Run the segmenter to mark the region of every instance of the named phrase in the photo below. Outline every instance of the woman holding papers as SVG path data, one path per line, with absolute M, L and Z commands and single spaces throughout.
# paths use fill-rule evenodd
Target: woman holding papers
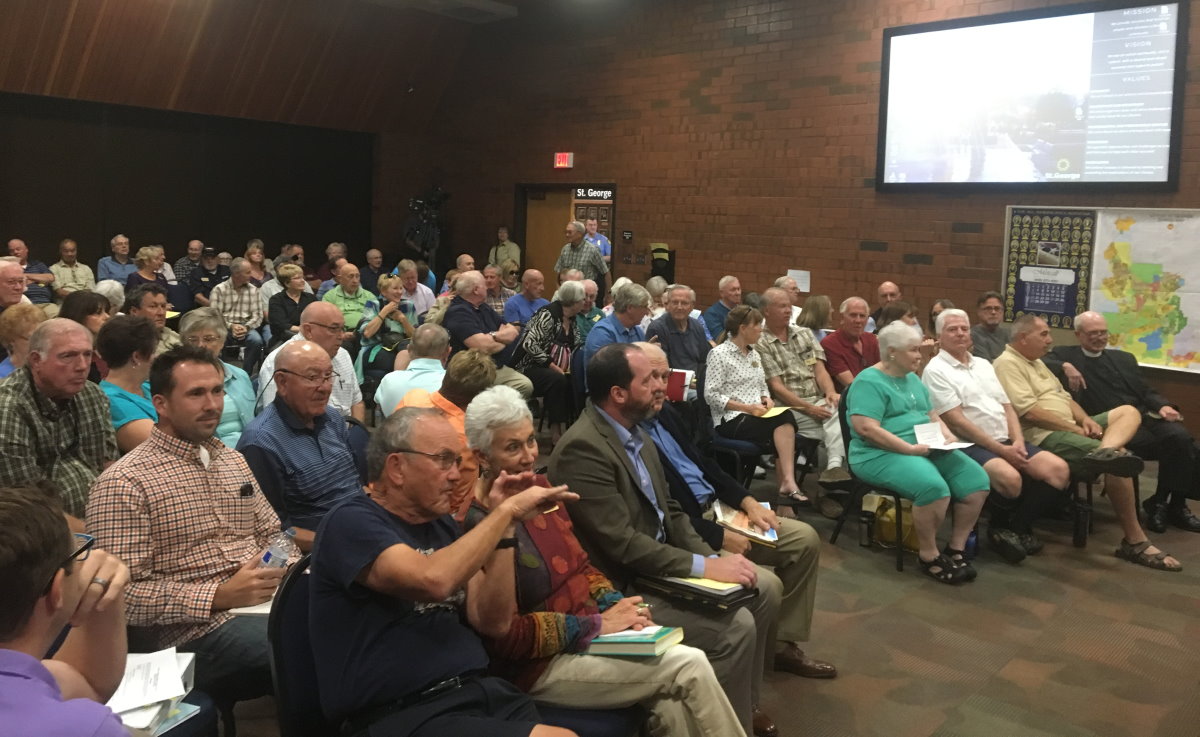
M 754 347 L 762 334 L 763 316 L 758 310 L 745 305 L 739 305 L 730 311 L 725 321 L 722 342 L 708 353 L 704 396 L 710 410 L 716 433 L 724 437 L 754 443 L 765 453 L 777 455 L 776 470 L 779 485 L 780 503 L 798 505 L 810 504 L 795 480 L 795 439 L 797 428 L 792 413 L 785 408 L 775 409 L 768 387 L 761 359 Z
M 975 571 L 962 555 L 969 534 L 976 523 L 989 489 L 988 477 L 981 467 L 958 450 L 940 448 L 957 440 L 932 409 L 929 394 L 914 372 L 920 366 L 922 333 L 899 320 L 882 329 L 878 335 L 882 360 L 859 374 L 843 397 L 852 429 L 848 460 L 854 473 L 863 480 L 892 490 L 913 501 L 913 517 L 920 548 L 919 555 L 923 572 L 940 582 L 954 584 L 975 578 Z M 935 536 L 954 498 L 953 529 L 948 546 L 939 552 Z M 924 440 L 931 433 L 933 442 L 918 442 L 918 434 Z
M 612 709 L 641 704 L 651 711 L 650 732 L 655 735 L 745 735 L 703 651 L 679 644 L 654 657 L 618 658 L 586 654 L 595 637 L 653 625 L 648 607 L 642 606 L 640 597 L 625 597 L 591 564 L 574 535 L 566 510 L 556 507 L 516 528 L 516 583 L 518 609 L 505 636 L 488 640 L 493 670 L 525 690 L 538 702 L 573 708 Z M 465 422 L 468 444 L 479 460 L 480 478 L 466 523 L 468 528 L 486 516 L 487 491 L 493 477 L 501 472 L 532 475 L 539 451 L 530 411 L 517 391 L 498 385 L 478 395 L 467 408 Z M 544 476 L 537 475 L 533 483 L 549 486 Z

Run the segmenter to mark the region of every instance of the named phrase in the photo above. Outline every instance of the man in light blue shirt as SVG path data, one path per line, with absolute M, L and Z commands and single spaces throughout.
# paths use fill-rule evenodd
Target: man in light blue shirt
M 598 232 L 598 221 L 594 218 L 590 218 L 585 221 L 585 240 L 595 246 L 600 252 L 606 264 L 611 264 L 612 250 L 612 246 L 610 241 L 605 235 Z
M 589 332 L 584 349 L 584 358 L 585 366 L 599 349 L 606 345 L 614 343 L 631 343 L 643 341 L 645 336 L 639 324 L 649 314 L 651 307 L 651 299 L 647 290 L 640 285 L 633 283 L 621 287 L 614 294 L 612 314 L 596 323 Z
M 97 268 L 97 281 L 114 280 L 124 285 L 131 274 L 137 271 L 137 265 L 129 258 L 130 242 L 127 236 L 118 234 L 111 239 L 110 244 L 112 255 L 100 259 Z
M 427 323 L 418 327 L 410 344 L 409 351 L 413 358 L 406 369 L 391 372 L 382 379 L 375 396 L 376 404 L 385 416 L 390 416 L 405 395 L 413 389 L 424 389 L 432 394 L 440 389 L 446 372 L 445 363 L 450 353 L 449 334 L 441 325 Z
M 544 275 L 536 269 L 527 269 L 522 277 L 522 291 L 506 301 L 503 316 L 505 321 L 522 325 L 526 324 L 535 312 L 550 303 L 542 297 L 544 290 Z

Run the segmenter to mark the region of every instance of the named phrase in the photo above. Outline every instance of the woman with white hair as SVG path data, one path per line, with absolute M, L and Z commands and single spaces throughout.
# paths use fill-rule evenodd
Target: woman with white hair
M 922 332 L 900 320 L 884 327 L 878 334 L 881 362 L 861 371 L 843 395 L 852 432 L 848 460 L 854 474 L 866 482 L 883 486 L 912 501 L 922 572 L 940 582 L 951 584 L 972 580 L 977 573 L 963 555 L 968 536 L 976 523 L 991 484 L 984 469 L 959 450 L 938 450 L 916 442 L 915 425 L 936 423 L 947 443 L 956 439 L 934 410 L 927 390 L 915 373 L 921 362 Z M 953 527 L 949 543 L 943 550 L 938 550 L 936 535 L 953 499 Z
M 523 337 L 513 356 L 511 365 L 530 379 L 533 385 L 533 396 L 542 397 L 551 427 L 553 442 L 557 443 L 572 415 L 572 386 L 571 379 L 572 357 L 583 345 L 582 333 L 578 328 L 575 318 L 586 306 L 584 287 L 580 281 L 566 281 L 560 287 L 554 300 L 533 314 L 526 325 Z
M 216 437 L 229 448 L 235 448 L 244 429 L 254 418 L 256 396 L 252 380 L 244 370 L 223 361 L 224 370 L 224 400 L 222 413 L 215 432 Z M 180 321 L 180 335 L 184 343 L 202 347 L 219 359 L 227 337 L 227 327 L 223 316 L 214 307 L 201 307 L 185 313 Z
M 125 301 L 125 290 L 123 285 L 115 280 L 108 279 L 98 282 L 93 291 L 104 296 L 109 301 L 111 308 L 108 314 L 114 316 L 120 313 Z
M 566 510 L 560 507 L 515 527 L 517 564 L 515 572 L 517 611 L 505 636 L 487 641 L 496 672 L 529 693 L 536 702 L 574 708 L 613 709 L 640 704 L 649 709 L 658 725 L 653 734 L 723 736 L 745 734 L 703 651 L 681 644 L 654 658 L 624 658 L 589 655 L 584 652 L 595 636 L 652 625 L 651 613 L 639 597 L 625 597 L 593 566 L 574 535 Z M 498 474 L 529 475 L 534 485 L 551 486 L 543 475 L 533 475 L 538 456 L 538 445 L 530 411 L 519 393 L 508 386 L 496 386 L 477 395 L 467 407 L 465 421 L 467 443 L 479 461 L 480 475 L 465 525 L 470 529 L 487 515 L 488 491 Z

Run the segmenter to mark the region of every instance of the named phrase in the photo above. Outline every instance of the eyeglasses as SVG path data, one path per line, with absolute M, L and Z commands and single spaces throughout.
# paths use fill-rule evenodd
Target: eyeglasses
M 510 271 L 505 273 L 510 276 L 514 276 L 518 275 L 519 271 Z
M 313 322 L 308 322 L 303 324 L 318 326 L 326 329 L 332 332 L 340 333 L 344 332 L 344 325 L 336 325 Z
M 96 542 L 95 537 L 82 533 L 73 533 L 73 536 L 79 544 L 75 549 L 55 570 L 46 586 L 47 591 L 52 584 L 58 570 L 69 566 L 75 561 L 82 561 L 87 559 Z
M 296 377 L 305 382 L 316 386 L 320 386 L 326 383 L 333 383 L 341 376 L 336 372 L 332 371 L 326 374 L 317 376 L 311 376 L 298 373 L 290 370 L 279 368 L 277 372 L 291 375 Z
M 215 335 L 211 335 L 199 336 L 191 335 L 184 338 L 189 345 L 198 345 L 202 344 L 209 345 L 214 345 L 222 342 L 221 338 Z
M 1105 329 L 1101 329 L 1103 330 L 1083 331 L 1082 332 L 1083 335 L 1089 338 L 1097 339 L 1102 338 L 1107 338 L 1109 330 Z
M 436 461 L 442 470 L 449 470 L 452 464 L 456 468 L 461 466 L 464 457 L 459 454 L 455 454 L 450 451 L 443 451 L 439 453 L 429 453 L 412 449 L 399 448 L 394 451 L 396 453 L 405 453 L 421 455 L 428 457 Z
M 988 312 L 997 312 L 1002 311 L 1002 307 L 997 305 L 981 306 L 979 311 Z

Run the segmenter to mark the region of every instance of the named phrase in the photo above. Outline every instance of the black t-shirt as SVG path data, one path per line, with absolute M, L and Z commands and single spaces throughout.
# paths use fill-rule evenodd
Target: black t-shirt
M 189 276 L 189 287 L 193 296 L 201 294 L 207 298 L 210 296 L 213 287 L 229 279 L 230 275 L 229 267 L 219 264 L 215 270 L 209 271 L 200 266 L 193 269 Z
M 450 334 L 452 352 L 451 356 L 466 348 L 465 340 L 479 333 L 485 334 L 498 330 L 503 324 L 503 319 L 485 302 L 476 307 L 460 296 L 455 296 L 443 317 L 442 325 Z M 503 367 L 508 365 L 518 341 L 514 340 L 502 350 L 491 356 L 497 367 Z
M 356 495 L 328 511 L 318 528 L 312 556 L 312 592 L 310 606 L 310 632 L 323 710 L 328 718 L 336 721 L 368 708 L 385 705 L 452 677 L 487 668 L 488 658 L 478 635 L 465 623 L 464 594 L 461 590 L 442 603 L 426 603 L 400 599 L 375 592 L 355 582 L 355 578 L 386 549 L 400 542 L 426 554 L 450 545 L 463 533 L 449 515 L 423 525 L 412 525 L 391 514 L 365 495 Z

